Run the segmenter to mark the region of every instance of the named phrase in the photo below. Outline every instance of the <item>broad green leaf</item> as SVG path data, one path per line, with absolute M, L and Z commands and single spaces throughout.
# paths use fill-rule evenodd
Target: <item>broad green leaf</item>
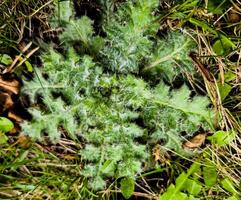
M 160 196 L 160 200 L 188 200 L 188 198 L 187 194 L 183 193 L 179 191 L 177 191 L 177 190 L 173 184 L 171 184 L 168 188 L 166 192 Z
M 135 187 L 135 180 L 134 182 L 133 178 L 129 177 L 125 177 L 127 178 L 123 178 L 120 183 L 121 185 L 120 190 L 121 188 L 121 192 L 125 199 L 129 199 L 132 195 L 134 191 Z
M 197 167 L 191 176 L 191 179 L 195 181 L 198 181 L 199 180 L 202 173 L 201 168 L 201 164 L 199 164 L 199 167 Z
M 235 80 L 237 76 L 234 72 L 230 71 L 226 71 L 228 72 L 225 72 L 224 76 L 225 82 L 229 82 Z M 220 76 L 219 79 L 220 81 Z
M 170 185 L 165 193 L 161 196 L 160 200 L 169 200 L 184 199 L 182 200 L 188 199 L 187 195 L 179 191 L 183 190 L 181 189 L 186 189 L 186 183 L 188 179 L 188 177 L 194 173 L 199 171 L 200 165 L 199 163 L 193 163 L 189 170 L 188 169 L 187 173 L 184 172 L 180 174 L 176 180 L 176 186 L 172 185 Z M 195 189 L 197 193 L 197 186 Z
M 25 62 L 26 67 L 29 72 L 33 72 L 33 68 L 30 62 L 26 61 Z
M 189 200 L 200 200 L 200 198 L 195 198 L 194 196 L 190 195 L 188 199 Z
M 229 192 L 230 192 L 235 195 L 238 194 L 237 190 L 235 189 L 234 184 L 230 179 L 226 178 L 225 179 L 221 181 L 221 184 L 224 189 Z
M 218 55 L 224 55 L 230 52 L 230 49 L 231 51 L 234 46 L 235 48 L 235 46 L 232 41 L 225 36 L 221 36 L 221 39 L 219 39 L 213 44 L 213 48 L 214 52 Z
M 6 144 L 8 140 L 8 137 L 4 134 L 6 133 L 0 132 L 0 146 L 2 144 Z
M 198 173 L 200 170 L 200 163 L 196 162 L 194 163 L 193 163 L 187 172 L 188 176 L 195 174 L 193 173 Z
M 8 119 L 4 117 L 0 117 L 0 131 L 4 133 L 8 132 L 12 130 L 14 126 L 12 122 Z
M 233 49 L 237 47 L 236 46 L 229 38 L 222 34 L 219 34 L 222 42 L 224 44 L 227 46 L 228 46 Z
M 185 186 L 185 184 L 188 178 L 188 175 L 184 172 L 182 172 L 178 177 L 175 182 L 176 182 L 176 188 L 178 191 L 183 189 Z
M 222 101 L 227 97 L 232 89 L 232 88 L 229 84 L 225 83 L 224 84 L 220 83 L 218 83 L 218 85 L 220 96 Z
M 176 191 L 179 191 L 185 188 L 186 184 L 186 180 L 187 181 L 189 176 L 198 171 L 200 167 L 200 164 L 196 163 L 193 163 L 189 170 L 188 169 L 187 173 L 184 172 L 180 174 L 176 180 Z
M 0 54 L 0 63 L 7 65 L 10 65 L 13 61 L 11 57 L 9 55 L 5 54 Z
M 234 195 L 226 199 L 229 200 L 238 200 L 240 199 L 236 196 L 238 195 Z
M 215 42 L 212 47 L 214 51 L 217 55 L 224 55 L 225 53 L 225 51 L 224 46 L 220 40 L 219 40 L 215 41 Z
M 213 135 L 208 137 L 207 139 L 211 141 L 214 144 L 218 144 L 216 145 L 223 146 L 229 144 L 231 141 L 235 139 L 236 133 L 235 131 L 218 131 L 213 134 Z
M 188 179 L 185 184 L 185 191 L 186 189 L 188 193 L 195 196 L 199 194 L 202 188 L 202 186 L 196 181 L 189 179 Z
M 205 162 L 204 161 L 203 172 L 203 179 L 204 177 L 205 186 L 210 187 L 214 186 L 216 184 L 217 180 L 217 171 L 216 166 L 212 161 L 207 158 Z

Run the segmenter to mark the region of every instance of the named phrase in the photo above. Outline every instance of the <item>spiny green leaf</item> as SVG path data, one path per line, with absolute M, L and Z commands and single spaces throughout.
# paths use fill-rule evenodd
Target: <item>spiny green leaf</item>
M 63 0 L 65 1 L 57 1 L 55 8 L 55 12 L 52 18 L 50 19 L 51 27 L 57 27 L 61 26 L 61 27 L 65 26 L 74 15 L 72 1 L 68 0 Z
M 89 184 L 92 189 L 96 191 L 97 191 L 105 187 L 106 184 L 105 179 L 104 181 L 102 177 L 97 175 L 98 176 L 96 176 L 92 179 L 89 181 Z
M 84 45 L 87 46 L 89 42 L 89 38 L 90 40 L 93 33 L 93 29 L 92 24 L 93 23 L 88 17 L 84 16 L 79 19 L 75 21 L 73 20 L 72 20 L 68 23 L 66 27 L 66 31 L 61 34 L 60 37 L 61 41 L 65 42 L 68 45 L 72 44 L 75 41 L 79 41 L 83 42 Z
M 140 0 L 135 3 L 128 2 L 118 9 L 117 15 L 113 16 L 110 21 L 105 27 L 107 31 L 106 45 L 102 50 L 103 60 L 105 67 L 116 72 L 121 73 L 127 73 L 131 72 L 138 73 L 140 68 L 139 64 L 143 59 L 148 54 L 152 47 L 153 43 L 149 38 L 157 32 L 158 28 L 158 23 L 154 21 L 155 18 L 152 13 L 154 6 L 158 4 L 157 0 L 145 1 Z
M 32 121 L 25 121 L 22 125 L 22 132 L 38 140 L 42 139 L 43 134 L 47 133 L 52 142 L 58 142 L 62 134 L 70 136 L 75 139 L 80 138 L 84 144 L 79 153 L 84 164 L 80 174 L 88 180 L 88 187 L 94 190 L 104 189 L 108 178 L 134 177 L 138 173 L 143 172 L 143 163 L 151 159 L 151 153 L 152 145 L 163 141 L 164 149 L 170 149 L 183 155 L 190 155 L 191 152 L 183 149 L 182 144 L 185 139 L 192 136 L 201 128 L 206 131 L 212 128 L 211 112 L 208 108 L 209 102 L 207 98 L 199 96 L 190 96 L 190 90 L 186 85 L 177 90 L 172 90 L 160 80 L 169 74 L 169 69 L 176 75 L 183 71 L 172 69 L 193 69 L 187 54 L 190 49 L 190 39 L 181 33 L 170 33 L 167 41 L 156 37 L 159 25 L 153 12 L 157 7 L 158 0 L 147 1 L 143 0 L 122 2 L 118 9 L 100 25 L 105 37 L 101 37 L 98 32 L 94 32 L 93 23 L 89 18 L 85 16 L 79 19 L 75 19 L 68 14 L 69 19 L 62 23 L 63 33 L 59 35 L 63 50 L 62 54 L 50 48 L 42 57 L 43 68 L 36 69 L 36 76 L 29 82 L 25 82 L 22 91 L 30 97 L 34 106 L 29 109 L 33 117 Z M 145 75 L 139 71 L 147 65 L 160 59 L 162 54 L 167 56 L 165 62 L 161 63 L 167 71 L 163 70 L 152 83 L 161 82 L 156 86 L 144 79 Z M 179 187 L 176 196 L 182 196 Z M 160 43 L 159 50 L 155 52 L 157 43 Z M 166 54 L 171 49 L 171 58 Z M 192 174 L 193 168 L 186 175 Z M 38 99 L 42 100 L 40 105 Z
M 154 52 L 148 59 L 148 64 L 144 67 L 143 72 L 148 73 L 156 74 L 159 76 L 168 77 L 168 81 L 172 81 L 175 75 L 176 75 L 183 71 L 192 71 L 193 67 L 190 59 L 188 56 L 189 52 L 191 51 L 194 46 L 194 44 L 192 40 L 183 34 L 178 32 L 172 32 L 167 36 L 166 40 L 159 40 Z M 181 68 L 179 67 L 182 66 Z

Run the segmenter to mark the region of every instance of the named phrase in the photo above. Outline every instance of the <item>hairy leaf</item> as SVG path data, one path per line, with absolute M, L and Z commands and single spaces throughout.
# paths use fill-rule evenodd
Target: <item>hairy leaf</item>
M 88 179 L 88 184 L 93 190 L 105 189 L 107 177 L 119 178 L 126 177 L 133 177 L 144 170 L 143 163 L 150 159 L 152 146 L 161 143 L 164 150 L 169 149 L 186 156 L 189 152 L 182 148 L 183 141 L 192 136 L 201 128 L 205 131 L 212 128 L 211 112 L 208 108 L 209 102 L 207 98 L 202 96 L 190 96 L 191 91 L 185 84 L 178 89 L 172 89 L 160 81 L 159 85 L 151 85 L 148 80 L 144 80 L 140 69 L 147 64 L 158 61 L 163 56 L 167 56 L 165 62 L 161 62 L 154 67 L 158 68 L 169 65 L 167 69 L 160 73 L 160 77 L 169 76 L 169 70 L 176 72 L 177 61 L 184 71 L 187 67 L 187 54 L 189 46 L 189 39 L 180 34 L 170 34 L 169 39 L 161 40 L 155 36 L 159 25 L 154 14 L 158 4 L 157 0 L 140 0 L 121 3 L 121 7 L 102 26 L 102 30 L 107 36 L 101 37 L 95 32 L 90 19 L 85 16 L 76 20 L 70 14 L 66 13 L 69 19 L 63 24 L 64 32 L 59 36 L 62 43 L 63 53 L 51 49 L 42 55 L 43 68 L 36 69 L 35 77 L 29 82 L 25 81 L 23 92 L 30 96 L 33 106 L 29 109 L 33 116 L 33 120 L 22 124 L 22 132 L 36 139 L 41 140 L 44 134 L 48 134 L 51 142 L 57 142 L 63 133 L 75 139 L 80 139 L 83 143 L 83 148 L 78 152 L 84 164 L 81 174 Z M 173 54 L 169 58 L 166 53 L 171 51 Z M 158 50 L 154 49 L 157 42 L 159 45 Z M 197 189 L 193 193 L 197 193 Z

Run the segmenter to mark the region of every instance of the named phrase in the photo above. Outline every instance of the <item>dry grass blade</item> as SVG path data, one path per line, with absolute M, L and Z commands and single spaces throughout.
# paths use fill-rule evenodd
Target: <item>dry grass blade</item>
M 41 31 L 42 32 L 50 28 L 47 21 L 49 14 L 51 14 L 53 10 L 52 6 L 55 0 L 37 0 L 39 1 L 31 0 L 5 0 L 1 1 L 0 8 L 0 28 L 1 32 L 0 37 L 1 42 L 2 42 L 8 46 L 15 46 L 23 40 L 23 37 L 26 40 L 34 35 L 41 35 Z M 1 46 L 1 49 L 7 49 L 3 46 Z
M 133 196 L 136 198 L 140 197 L 151 200 L 159 200 L 159 196 L 154 194 L 149 194 L 138 192 L 133 192 Z M 105 193 L 106 195 L 110 193 L 121 193 L 121 191 L 119 190 L 109 190 L 107 191 L 103 191 L 99 192 L 100 194 Z
M 24 53 L 31 47 L 32 43 L 31 41 L 30 43 L 26 45 L 23 49 L 21 54 L 15 57 L 15 58 L 10 67 L 6 68 L 3 72 L 3 74 L 9 73 L 13 73 L 16 68 L 22 66 L 27 60 L 28 59 L 40 48 L 38 47 L 37 47 L 30 51 L 27 55 L 22 58 L 23 53 Z
M 211 82 L 214 82 L 213 74 L 212 76 L 210 73 L 204 66 L 197 58 L 195 54 L 196 53 L 190 52 L 189 57 L 190 55 L 190 57 L 193 61 L 195 65 L 202 74 L 204 78 Z

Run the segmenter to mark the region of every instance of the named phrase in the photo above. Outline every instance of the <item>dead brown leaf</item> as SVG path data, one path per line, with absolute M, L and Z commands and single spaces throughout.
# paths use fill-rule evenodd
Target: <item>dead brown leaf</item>
M 194 148 L 197 148 L 201 146 L 204 142 L 206 138 L 206 135 L 208 134 L 204 133 L 199 133 L 199 134 L 195 136 L 188 141 L 183 144 L 183 147 L 186 148 L 192 148 L 190 149 Z
M 6 108 L 4 109 L 8 109 L 12 107 L 14 103 L 13 102 L 12 98 L 11 97 L 8 93 L 2 93 L 6 95 L 5 103 L 4 107 Z
M 31 139 L 29 137 L 22 135 L 20 135 L 15 143 L 15 144 L 19 144 L 21 147 L 25 148 L 29 148 L 31 145 Z
M 60 156 L 66 160 L 73 161 L 71 160 L 76 160 L 79 158 L 77 156 L 73 155 L 62 155 Z
M 19 131 L 17 127 L 15 126 L 9 133 L 10 135 L 14 135 L 15 134 Z
M 157 144 L 152 150 L 152 155 L 154 156 L 154 160 L 157 162 L 158 161 L 163 165 L 168 164 L 170 159 L 170 155 L 162 148 L 160 144 Z
M 8 114 L 8 118 L 15 120 L 17 123 L 20 123 L 24 120 L 22 118 L 11 111 L 9 111 Z
M 161 154 L 160 156 L 161 148 L 161 147 L 158 143 L 153 149 L 152 154 L 154 157 L 155 161 L 161 160 Z
M 11 97 L 8 93 L 4 92 L 1 92 L 0 95 L 0 104 L 2 108 L 1 112 L 3 112 L 7 109 L 11 108 L 13 105 L 13 101 Z
M 228 14 L 228 21 L 232 23 L 239 23 L 241 19 L 241 17 L 239 13 L 240 12 L 235 9 L 231 9 Z
M 1 76 L 0 78 L 0 87 L 17 95 L 19 93 L 20 89 L 20 82 L 15 79 L 8 80 L 4 80 Z

